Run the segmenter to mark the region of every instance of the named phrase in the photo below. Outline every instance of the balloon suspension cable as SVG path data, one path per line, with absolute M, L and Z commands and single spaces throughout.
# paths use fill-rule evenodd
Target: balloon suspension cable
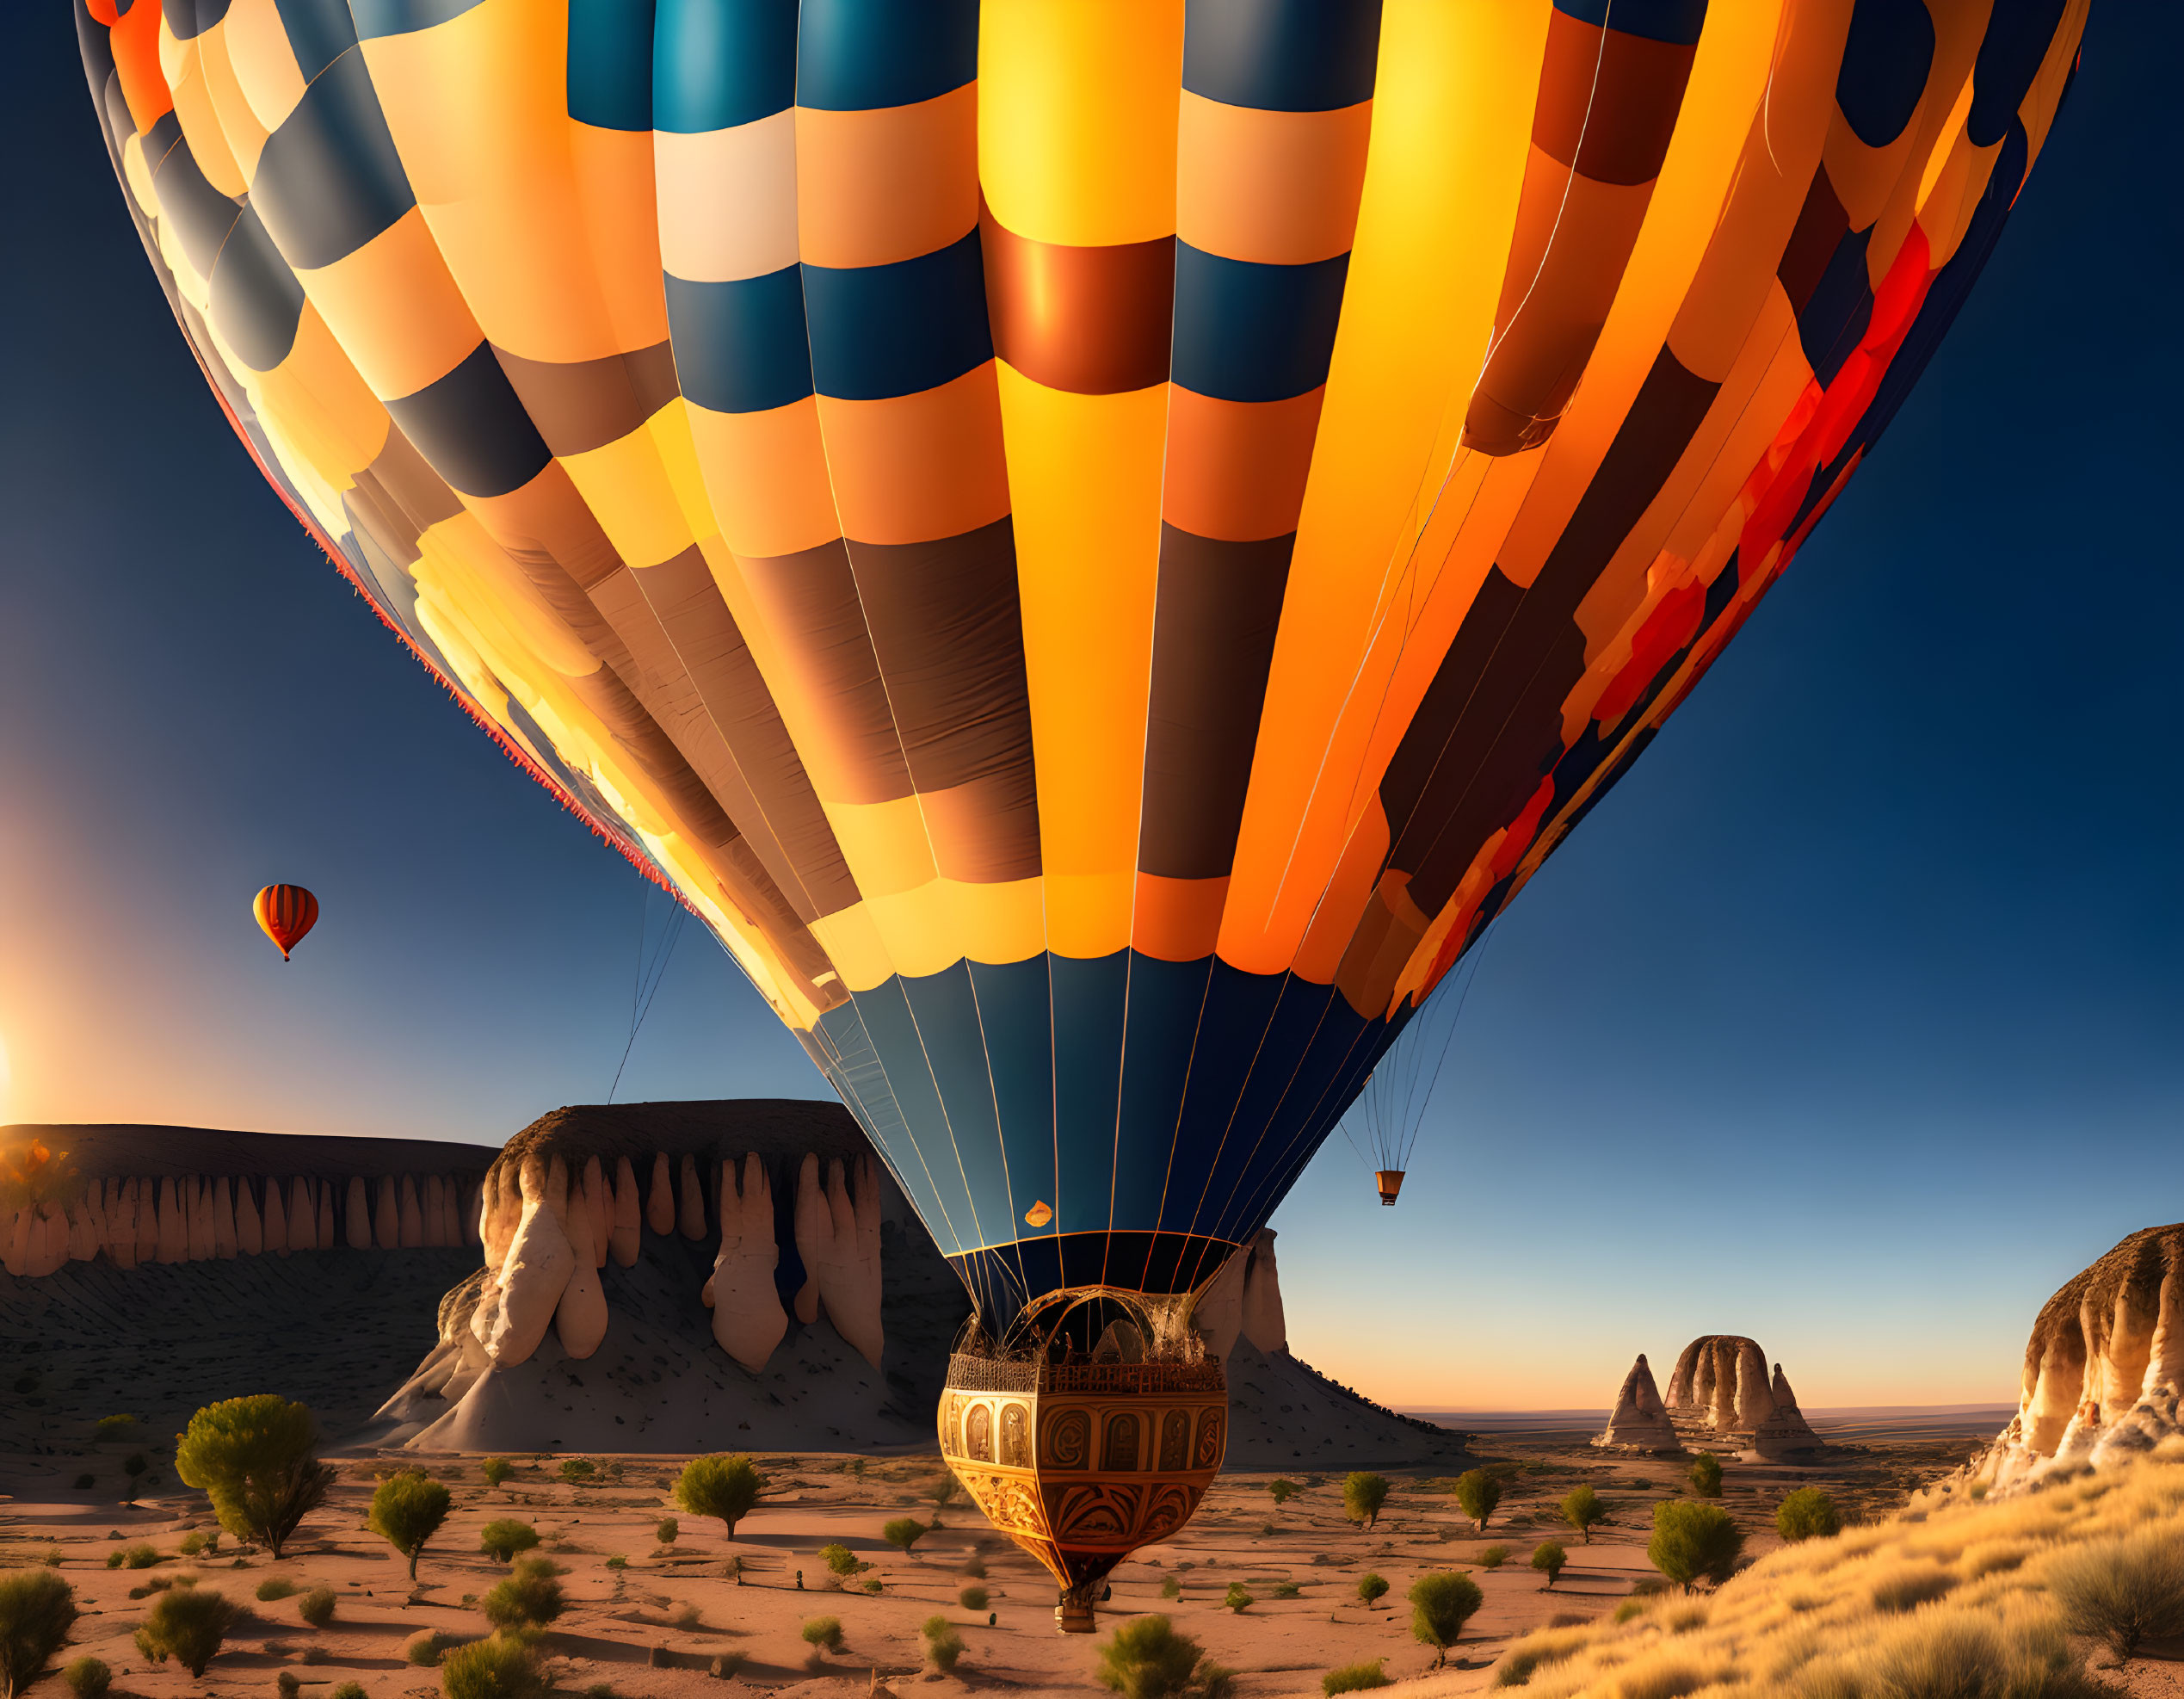
M 657 948 L 647 961 L 646 949 L 651 901 L 652 886 L 641 886 L 640 920 L 629 1031 L 606 1101 L 611 1104 L 642 1026 L 657 994 L 680 937 L 688 911 L 670 899 L 669 912 Z
M 1453 973 L 1428 998 L 1370 1073 L 1349 1113 L 1340 1122 L 1346 1140 L 1365 1171 L 1374 1175 L 1404 1171 L 1453 1045 L 1454 1035 L 1500 918 L 1496 917 L 1467 955 L 1468 967 L 1459 984 L 1452 984 Z M 1428 1052 L 1434 1056 L 1430 1072 L 1424 1066 Z M 1360 1131 L 1369 1149 L 1360 1144 Z

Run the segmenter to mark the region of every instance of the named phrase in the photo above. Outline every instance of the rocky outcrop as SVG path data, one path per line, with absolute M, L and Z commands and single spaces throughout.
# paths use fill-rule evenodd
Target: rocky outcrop
M 1250 1245 L 1242 1299 L 1242 1333 L 1264 1355 L 1271 1356 L 1287 1351 L 1286 1318 L 1279 1283 L 1275 1247 L 1276 1232 L 1270 1228 L 1262 1228 Z
M 1788 1458 L 1821 1449 L 1822 1443 L 1804 1418 L 1780 1364 L 1775 1364 L 1770 1387 L 1771 1411 L 1753 1430 L 1753 1449 L 1762 1459 L 1775 1460 Z
M 775 1211 L 766 1163 L 754 1152 L 744 1156 L 739 1187 L 736 1164 L 722 1164 L 719 1199 L 720 1239 L 712 1275 L 702 1289 L 700 1301 L 712 1313 L 712 1331 L 716 1343 L 731 1356 L 753 1373 L 762 1370 L 787 1331 L 788 1319 L 774 1280 L 780 1257 L 774 1234 Z
M 1768 1457 L 1782 1457 L 1820 1449 L 1821 1443 L 1798 1411 L 1779 1363 L 1769 1372 L 1769 1360 L 1756 1342 L 1746 1337 L 1715 1335 L 1695 1338 L 1679 1356 L 1665 1402 L 1667 1412 L 1680 1430 L 1710 1441 L 1731 1443 Z
M 2179 1396 L 2184 1393 L 2184 1223 L 2144 1230 L 2126 1239 L 2055 1293 L 2035 1319 L 2023 1362 L 2019 1412 L 1974 1467 L 1976 1477 L 2002 1488 L 2021 1485 L 2059 1468 L 2095 1467 L 2146 1450 L 2183 1430 Z
M 1681 1452 L 1683 1447 L 1662 1399 L 1646 1357 L 1641 1352 L 1624 1381 L 1606 1430 L 1592 1442 L 1595 1446 L 1614 1449 L 1648 1452 Z

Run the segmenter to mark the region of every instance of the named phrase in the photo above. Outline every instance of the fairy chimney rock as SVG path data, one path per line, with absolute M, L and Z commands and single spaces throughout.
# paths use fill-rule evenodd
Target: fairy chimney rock
M 1606 1430 L 1592 1442 L 1601 1448 L 1657 1452 L 1675 1452 L 1682 1449 L 1645 1356 L 1641 1352 L 1624 1381 Z

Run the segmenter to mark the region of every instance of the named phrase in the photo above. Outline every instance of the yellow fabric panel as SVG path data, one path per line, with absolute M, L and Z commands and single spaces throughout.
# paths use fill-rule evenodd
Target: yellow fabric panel
M 1452 6 L 1399 0 L 1384 11 L 1372 136 L 1344 300 L 1259 732 L 1259 749 L 1281 757 L 1255 760 L 1238 840 L 1220 947 L 1224 959 L 1258 972 L 1286 967 L 1338 856 L 1353 774 L 1335 760 L 1330 744 L 1416 526 L 1436 496 L 1447 461 L 1434 457 L 1449 395 L 1463 396 L 1484 358 L 1501 279 L 1477 255 L 1505 250 L 1515 212 L 1551 4 Z M 1314 812 L 1299 832 L 1308 795 Z
M 1299 113 L 1234 106 L 1184 91 L 1181 97 L 1175 209 L 1177 235 L 1194 247 L 1234 259 L 1275 264 L 1300 264 L 1324 260 L 1350 250 L 1373 118 L 1373 102 L 1324 112 Z
M 937 973 L 961 959 L 995 964 L 1028 960 L 1046 948 L 1046 931 L 1040 878 L 983 884 L 935 878 L 908 890 L 882 895 L 867 894 L 864 905 L 897 972 L 920 978 Z
M 275 370 L 256 376 L 253 387 L 262 407 L 275 413 L 319 474 L 336 488 L 346 487 L 379 454 L 392 425 L 386 411 L 359 376 L 319 314 L 305 300 L 290 353 Z
M 1143 778 L 1144 742 L 1159 549 L 1160 494 L 1168 385 L 1111 395 L 1081 395 L 1049 389 L 995 361 L 1014 515 L 1023 644 L 1039 787 L 1042 865 L 1055 883 L 1049 910 L 1052 947 L 1069 955 L 1098 956 L 1121 948 L 1128 940 Z
M 1148 241 L 1175 232 L 1177 120 L 1184 16 L 1181 0 L 990 0 L 981 7 L 978 61 L 978 169 L 985 200 L 1004 228 L 1036 241 L 1094 247 Z
M 252 176 L 268 132 L 257 118 L 244 90 L 229 53 L 230 20 L 225 19 L 197 39 L 201 73 L 228 147 L 245 182 Z
M 159 54 L 177 119 L 194 162 L 207 180 L 222 194 L 233 199 L 246 191 L 248 178 L 231 148 L 219 115 L 213 90 L 204 75 L 201 53 L 201 38 L 177 41 L 163 14 L 158 29 Z
M 869 903 L 880 897 L 898 895 L 931 883 L 937 876 L 926 827 L 915 794 L 880 803 L 848 804 L 821 800 L 824 810 L 849 867 L 858 874 L 860 890 Z
M 491 586 L 490 598 L 527 649 L 555 671 L 567 677 L 589 677 L 602 664 L 544 601 L 520 567 L 507 556 L 473 514 L 466 510 L 435 523 L 420 536 L 417 546 L 429 560 L 452 561 Z
M 686 416 L 698 462 L 721 534 L 734 553 L 752 559 L 768 559 L 802 552 L 841 536 L 814 398 L 808 396 L 782 407 L 756 413 L 719 413 L 685 401 Z
M 884 984 L 895 970 L 867 905 L 861 902 L 832 914 L 822 916 L 811 923 L 811 930 L 845 986 L 853 992 L 867 992 Z
M 158 219 L 161 210 L 144 147 L 144 137 L 133 133 L 124 142 L 121 148 L 122 178 L 139 210 L 147 218 Z
M 422 212 L 414 207 L 383 232 L 346 256 L 325 267 L 295 273 L 313 307 L 324 316 L 367 384 L 383 399 L 406 398 L 445 375 L 476 349 L 483 333 L 441 258 Z
M 972 83 L 923 102 L 870 110 L 836 111 L 799 107 L 794 114 L 799 256 L 806 263 L 839 269 L 895 263 L 932 251 L 960 239 L 977 223 L 978 202 L 977 148 L 978 90 Z
M 570 477 L 622 559 L 632 567 L 645 567 L 665 562 L 691 547 L 695 540 L 685 520 L 673 485 L 651 433 L 641 425 L 619 439 L 583 454 L 559 457 Z
M 682 515 L 683 525 L 701 541 L 719 542 L 719 522 L 713 511 L 691 431 L 688 404 L 679 396 L 670 398 L 647 420 L 645 429 Z
M 1945 170 L 1958 163 L 1957 155 L 1971 147 L 1965 130 L 1975 91 L 1968 78 L 1960 89 L 1955 102 L 1940 127 L 1939 138 L 1922 171 L 1916 198 L 1922 210 L 1928 205 Z
M 229 60 L 242 90 L 260 127 L 268 133 L 279 127 L 301 99 L 305 86 L 275 0 L 232 0 L 220 27 L 226 38 Z

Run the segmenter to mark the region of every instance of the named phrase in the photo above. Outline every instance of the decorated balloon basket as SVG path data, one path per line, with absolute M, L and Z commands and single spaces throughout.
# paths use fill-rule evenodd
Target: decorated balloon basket
M 1226 1380 L 1220 1361 L 1192 1345 L 1165 1350 L 1146 1343 L 1157 1331 L 1125 1319 L 1104 1326 L 1088 1351 L 1070 1338 L 1070 1325 L 1105 1308 L 1139 1309 L 1143 1297 L 1109 1292 L 1054 1294 L 1039 1313 L 1019 1323 L 1007 1348 L 988 1351 L 972 1344 L 953 1353 L 938 1414 L 941 1446 L 949 1466 L 990 1523 L 1045 1565 L 1060 1589 L 1055 1617 L 1062 1632 L 1092 1633 L 1095 1609 L 1110 1572 L 1133 1551 L 1173 1535 L 1188 1523 L 1218 1474 L 1225 1455 L 1228 1418 Z

